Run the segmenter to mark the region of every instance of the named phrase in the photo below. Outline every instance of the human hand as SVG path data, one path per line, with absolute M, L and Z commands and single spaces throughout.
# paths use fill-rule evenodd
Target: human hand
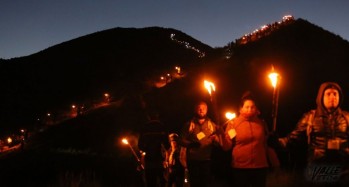
M 168 162 L 166 161 L 163 162 L 163 167 L 166 168 L 170 167 L 169 166 Z

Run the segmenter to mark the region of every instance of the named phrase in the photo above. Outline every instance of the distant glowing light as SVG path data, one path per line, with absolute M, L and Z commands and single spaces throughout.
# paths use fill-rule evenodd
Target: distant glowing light
M 263 25 L 261 28 L 261 30 L 267 29 L 269 27 L 267 25 Z
M 291 15 L 285 15 L 282 19 L 283 21 L 294 20 L 294 17 Z
M 9 137 L 8 136 L 7 141 L 10 145 L 12 143 L 12 139 L 13 138 Z
M 175 69 L 176 69 L 178 74 L 182 73 L 181 72 L 181 68 L 178 66 L 176 66 Z

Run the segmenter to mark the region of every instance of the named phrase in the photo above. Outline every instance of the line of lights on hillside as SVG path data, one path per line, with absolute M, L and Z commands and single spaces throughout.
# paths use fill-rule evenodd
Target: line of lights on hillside
M 12 150 L 12 147 L 16 148 L 16 146 L 25 141 L 31 135 L 44 130 L 48 127 L 57 124 L 61 122 L 78 116 L 79 115 L 81 115 L 89 110 L 108 105 L 111 101 L 111 96 L 108 92 L 103 94 L 103 99 L 99 102 L 94 104 L 92 108 L 86 109 L 88 108 L 85 108 L 84 104 L 80 105 L 74 104 L 70 105 L 66 110 L 58 112 L 49 112 L 45 113 L 42 117 L 38 118 L 36 118 L 36 123 L 40 125 L 40 129 L 34 132 L 34 131 L 29 133 L 27 129 L 21 129 L 18 131 L 13 132 L 9 135 L 7 135 L 0 139 L 0 152 L 2 152 L 8 150 Z
M 257 29 L 255 30 L 251 33 L 243 35 L 241 38 L 237 39 L 235 43 L 238 44 L 245 44 L 251 41 L 254 41 L 264 36 L 268 35 L 273 31 L 280 28 L 280 26 L 291 23 L 296 20 L 294 18 L 292 15 L 285 15 L 287 16 L 283 16 L 282 21 L 276 22 L 272 23 L 274 24 L 269 24 L 261 26 L 260 29 Z
M 79 105 L 74 103 L 69 106 L 69 110 L 66 110 L 58 112 L 49 112 L 45 113 L 42 117 L 36 118 L 36 123 L 43 125 L 44 128 L 57 124 L 65 120 L 73 118 L 83 114 L 89 110 L 93 109 L 109 104 L 111 101 L 111 95 L 108 93 L 104 93 L 102 101 L 98 103 L 93 104 L 92 108 L 86 108 L 84 104 Z M 157 81 L 154 85 L 156 87 L 161 87 L 172 81 L 174 79 L 178 79 L 184 76 L 181 66 L 175 66 L 174 71 L 170 73 L 166 73 L 166 75 L 160 77 L 160 81 L 161 85 L 159 86 Z M 23 137 L 23 132 L 27 132 L 27 129 L 20 129 L 21 134 L 15 133 L 9 136 L 5 136 L 5 140 L 0 140 L 0 148 L 7 146 L 13 146 L 24 140 Z M 38 131 L 44 130 L 43 128 Z
M 50 111 L 46 113 L 42 116 L 36 119 L 36 123 L 44 126 L 38 131 L 42 131 L 48 127 L 57 124 L 65 120 L 73 118 L 83 114 L 89 110 L 103 106 L 109 104 L 111 101 L 111 95 L 108 93 L 103 93 L 103 98 L 101 102 L 93 104 L 92 108 L 86 108 L 84 104 L 76 104 L 74 103 L 69 106 L 68 109 L 62 110 L 58 112 L 54 112 Z M 156 87 L 161 87 L 172 81 L 175 79 L 183 78 L 184 74 L 180 66 L 175 66 L 173 72 L 169 73 L 166 73 L 166 75 L 160 77 L 160 82 L 156 81 L 154 85 Z M 21 141 L 22 141 L 22 137 L 23 131 L 27 131 L 27 129 L 20 129 L 21 133 L 15 133 L 11 135 L 5 136 L 4 140 L 0 140 L 0 148 L 7 145 L 12 146 L 16 144 Z
M 188 49 L 194 50 L 195 52 L 199 53 L 199 58 L 201 58 L 205 57 L 205 53 L 200 51 L 200 50 L 190 45 L 189 42 L 182 41 L 175 39 L 175 34 L 171 34 L 170 36 L 171 40 L 172 40 L 182 45 L 183 45 Z
M 174 71 L 172 71 L 169 73 L 165 73 L 165 75 L 161 75 L 158 81 L 155 81 L 154 86 L 158 88 L 165 86 L 166 84 L 171 82 L 176 79 L 179 79 L 185 76 L 185 75 L 182 70 L 180 66 L 175 66 L 174 69 Z

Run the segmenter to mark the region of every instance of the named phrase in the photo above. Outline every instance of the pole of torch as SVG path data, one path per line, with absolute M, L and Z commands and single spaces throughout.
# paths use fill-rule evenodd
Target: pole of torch
M 277 119 L 278 112 L 278 108 L 279 92 L 279 82 L 278 80 L 277 84 L 274 89 L 273 94 L 273 109 L 272 113 L 273 121 L 273 130 L 275 133 L 276 129 Z
M 214 90 L 212 93 L 211 101 L 213 106 L 214 115 L 216 120 L 217 125 L 218 124 L 220 124 L 220 119 L 218 111 L 218 107 L 216 98 L 216 94 Z
M 216 121 L 217 127 L 218 128 L 223 128 L 224 125 L 221 125 L 220 122 L 220 118 L 218 110 L 218 106 L 217 102 L 216 93 L 215 91 L 212 91 L 211 100 L 212 105 L 213 109 L 214 116 Z M 224 138 L 220 135 L 218 135 L 218 140 L 220 145 L 221 144 L 223 140 L 221 139 Z M 219 129 L 216 129 L 216 131 L 219 131 Z M 216 133 L 218 132 L 213 132 Z
M 137 161 L 140 165 L 143 170 L 144 168 L 143 164 L 142 164 L 140 159 L 130 144 L 128 144 L 128 145 L 132 152 Z

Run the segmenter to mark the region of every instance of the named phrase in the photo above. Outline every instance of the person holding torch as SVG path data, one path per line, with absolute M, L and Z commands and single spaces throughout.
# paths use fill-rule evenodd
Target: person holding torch
M 207 116 L 208 107 L 206 102 L 200 101 L 195 107 L 195 116 L 189 121 L 185 124 L 182 130 L 181 139 L 181 143 L 184 148 L 186 163 L 183 165 L 186 165 L 189 173 L 189 182 L 191 187 L 203 187 L 210 186 L 212 181 L 211 180 L 212 176 L 211 171 L 211 161 L 213 146 L 219 146 L 219 139 L 216 131 L 217 127 L 215 123 Z
M 268 168 L 269 167 L 268 156 L 269 150 L 267 145 L 268 131 L 266 123 L 261 119 L 259 117 L 260 112 L 256 105 L 256 101 L 251 92 L 247 92 L 241 97 L 239 116 L 233 120 L 228 122 L 224 135 L 222 143 L 223 149 L 227 151 L 232 150 L 232 160 L 231 164 L 233 169 L 233 180 L 234 186 L 241 187 L 265 187 Z M 278 164 L 278 160 L 276 160 L 274 163 Z

